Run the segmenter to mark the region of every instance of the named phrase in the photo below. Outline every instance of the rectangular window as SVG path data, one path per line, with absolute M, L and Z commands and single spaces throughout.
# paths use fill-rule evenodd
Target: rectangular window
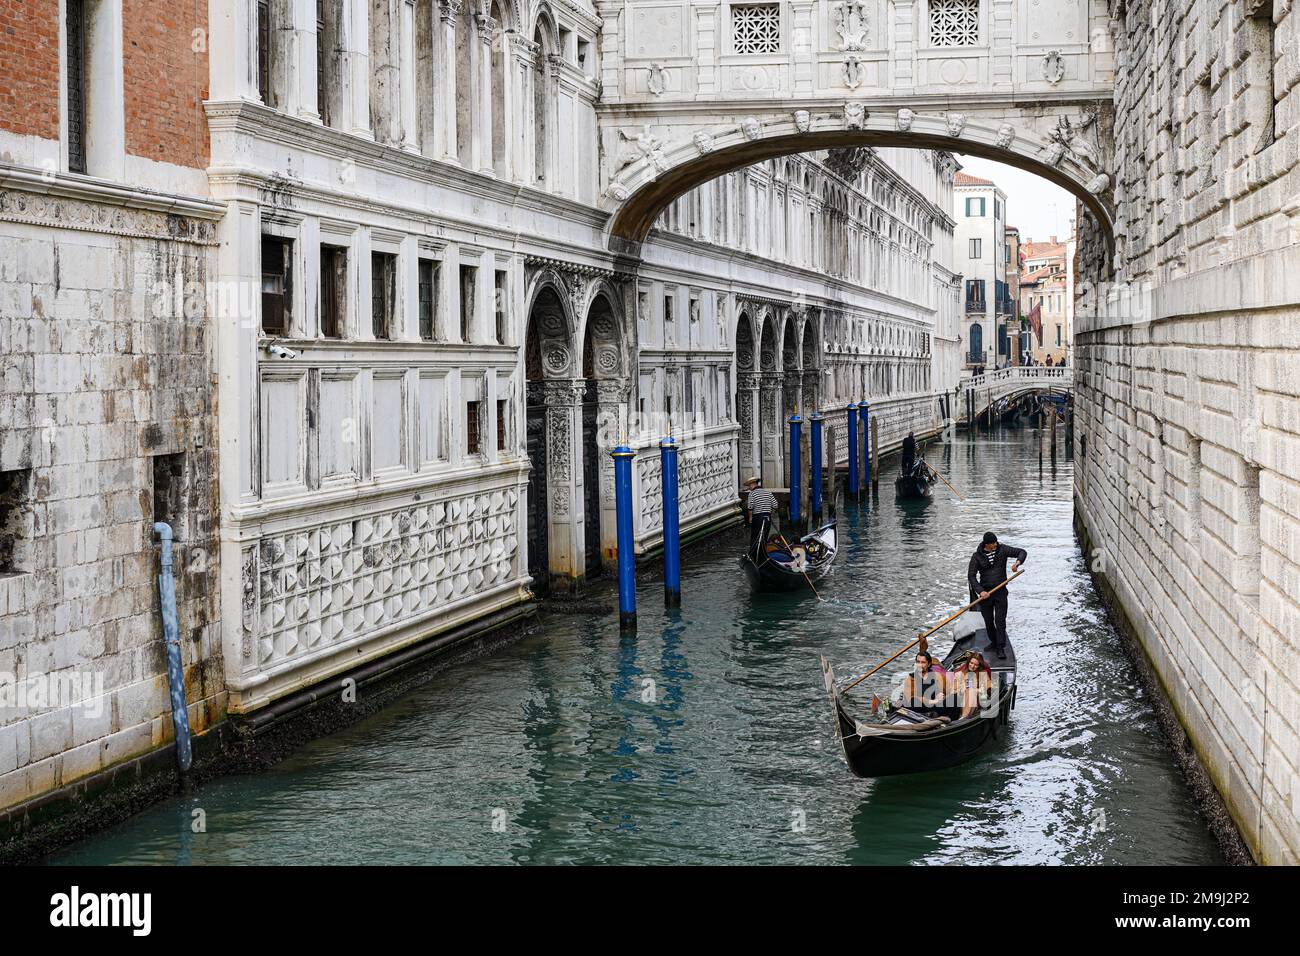
M 591 42 L 580 37 L 577 42 L 577 66 L 588 76 L 595 76 L 594 64 L 591 60 Z
M 982 240 L 978 238 L 973 238 L 969 240 L 969 259 L 978 259 L 982 258 Z
M 470 342 L 473 328 L 473 322 L 476 311 L 476 298 L 477 268 L 473 266 L 461 265 L 459 273 L 460 279 L 460 334 L 462 342 Z
M 256 13 L 257 17 L 257 75 L 259 96 L 265 105 L 274 106 L 271 97 L 271 61 L 272 53 L 271 48 L 272 38 L 270 0 L 258 0 Z
M 1058 347 L 1062 345 L 1062 326 L 1058 324 L 1056 327 L 1056 344 Z
M 418 265 L 418 290 L 419 296 L 418 309 L 419 331 L 420 338 L 424 341 L 430 342 L 435 340 L 435 313 L 438 294 L 438 275 L 439 265 L 435 260 L 421 259 Z
M 67 47 L 66 56 L 67 118 L 68 168 L 71 173 L 86 173 L 86 115 L 87 111 L 86 38 L 86 17 L 85 0 L 66 0 L 66 11 L 65 22 Z
M 931 45 L 937 47 L 951 47 L 974 46 L 979 43 L 979 16 L 980 0 L 929 0 L 929 29 Z
M 372 332 L 375 339 L 384 340 L 391 338 L 392 323 L 395 312 L 397 257 L 394 253 L 372 252 L 371 260 L 372 312 Z
M 347 276 L 347 248 L 323 244 L 320 248 L 320 335 L 325 338 L 341 338 L 345 323 Z
M 268 335 L 288 335 L 292 324 L 292 276 L 293 244 L 292 240 L 263 235 L 261 244 L 262 304 L 262 332 Z
M 503 452 L 507 450 L 509 404 L 507 400 L 498 399 L 496 403 L 497 409 L 497 450 Z
M 495 341 L 499 344 L 505 344 L 507 324 L 509 295 L 508 288 L 508 272 L 503 270 L 497 270 L 495 274 Z
M 780 7 L 778 3 L 753 4 L 733 5 L 731 9 L 732 18 L 733 50 L 734 54 L 779 54 L 781 36 Z
M 23 573 L 30 570 L 31 548 L 34 535 L 34 519 L 31 496 L 31 469 L 0 471 L 0 576 Z
M 966 197 L 966 217 L 983 217 L 986 211 L 985 198 L 981 197 Z
M 482 401 L 468 401 L 466 405 L 466 453 L 472 455 L 481 454 L 482 450 L 481 439 L 481 419 Z

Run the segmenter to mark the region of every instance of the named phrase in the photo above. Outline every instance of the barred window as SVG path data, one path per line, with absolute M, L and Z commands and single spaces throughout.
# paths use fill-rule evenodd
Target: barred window
M 932 46 L 941 47 L 956 47 L 977 45 L 979 41 L 979 18 L 980 0 L 930 0 L 930 41 Z
M 767 54 L 780 52 L 780 5 L 775 3 L 736 5 L 732 7 L 733 49 L 735 54 Z

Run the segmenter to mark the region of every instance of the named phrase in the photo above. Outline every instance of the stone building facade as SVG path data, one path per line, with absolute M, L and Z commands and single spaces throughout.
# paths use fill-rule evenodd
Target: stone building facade
M 206 198 L 207 135 L 202 116 L 207 56 L 192 49 L 193 11 L 178 11 L 171 31 L 153 30 L 153 5 L 141 2 L 81 4 L 52 0 L 0 3 L 0 52 L 0 467 L 0 810 L 79 782 L 161 747 L 172 732 L 157 600 L 154 521 L 168 521 L 176 533 L 178 610 L 191 726 L 202 733 L 220 719 L 225 709 L 217 571 L 218 495 L 212 320 L 204 293 L 215 272 L 219 206 Z M 176 69 L 166 91 L 152 79 L 160 63 Z M 106 66 L 90 83 L 80 70 L 92 62 Z
M 83 722 L 70 707 L 36 707 L 0 718 L 0 813 L 165 745 L 171 734 L 154 584 L 153 521 L 169 518 L 182 542 L 181 627 L 193 728 L 202 733 L 229 714 L 249 715 L 341 675 L 518 612 L 539 592 L 575 590 L 615 559 L 610 447 L 622 440 L 636 448 L 637 550 L 652 551 L 659 537 L 657 441 L 668 432 L 680 437 L 684 533 L 704 532 L 737 515 L 739 470 L 756 466 L 778 485 L 788 479 L 782 428 L 790 411 L 842 416 L 846 402 L 870 400 L 884 447 L 942 424 L 939 392 L 955 386 L 957 284 L 950 260 L 952 158 L 945 153 L 869 149 L 824 151 L 728 174 L 687 194 L 665 213 L 635 259 L 608 249 L 608 212 L 599 208 L 597 105 L 608 37 L 590 4 L 405 0 L 215 0 L 205 24 L 182 16 L 159 23 L 135 0 L 5 2 L 4 10 L 29 26 L 39 70 L 6 58 L 0 97 L 34 97 L 33 108 L 0 114 L 0 332 L 6 348 L 0 443 L 6 551 L 0 578 L 0 669 L 24 677 L 64 670 L 104 675 L 105 717 Z M 144 63 L 166 64 L 167 90 Z
M 1006 233 L 1007 195 L 991 180 L 960 172 L 956 176 L 953 213 L 956 224 L 955 236 L 957 268 L 964 280 L 963 315 L 964 366 L 971 372 L 996 368 L 1009 360 L 1008 325 L 1014 318 L 1007 282 Z
M 1300 25 L 1295 5 L 1275 0 L 1224 3 L 1205 0 L 1128 0 L 1111 3 L 1117 58 L 1114 246 L 1109 246 L 1089 215 L 1082 216 L 1078 264 L 1085 294 L 1076 311 L 1076 505 L 1096 574 L 1127 618 L 1238 828 L 1260 862 L 1295 864 L 1300 858 L 1300 693 L 1295 663 L 1300 653 L 1300 272 L 1296 267 L 1300 61 L 1294 56 Z

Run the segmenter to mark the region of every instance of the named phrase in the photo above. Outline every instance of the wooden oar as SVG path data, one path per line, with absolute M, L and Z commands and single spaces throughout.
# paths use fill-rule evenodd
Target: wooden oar
M 918 643 L 978 604 L 986 598 L 977 599 L 953 614 L 917 638 L 886 660 L 842 689 L 839 693 L 846 693 L 859 683 L 891 663 Z M 1014 574 L 1009 578 L 989 591 L 987 596 L 990 596 L 1023 574 L 1023 570 Z
M 964 502 L 964 498 L 939 471 L 931 466 L 927 463 L 926 467 L 928 468 L 947 485 L 960 500 Z
M 818 600 L 822 600 L 805 569 L 802 573 L 816 597 L 817 596 Z M 793 548 L 786 540 L 782 534 L 778 534 L 778 538 L 785 546 L 790 553 L 793 559 L 794 555 Z

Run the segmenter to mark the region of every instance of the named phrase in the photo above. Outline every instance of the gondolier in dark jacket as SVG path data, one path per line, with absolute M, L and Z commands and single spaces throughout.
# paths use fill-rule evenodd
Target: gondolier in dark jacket
M 1007 560 L 1016 559 L 1011 571 L 1018 571 L 1027 558 L 1026 550 L 999 543 L 996 533 L 990 531 L 985 534 L 981 545 L 970 558 L 968 577 L 972 602 L 979 598 L 983 599 L 979 606 L 992 647 L 999 658 L 1005 659 L 1005 648 L 1007 640 L 1006 621 L 1008 606 L 1007 588 L 1003 587 L 994 594 L 993 589 L 1008 579 Z
M 911 476 L 916 462 L 917 445 L 913 433 L 909 431 L 902 444 L 901 455 L 901 471 L 904 476 Z
M 763 551 L 771 524 L 771 515 L 776 510 L 777 504 L 775 497 L 769 490 L 761 487 L 761 480 L 757 475 L 746 479 L 745 486 L 748 491 L 746 509 L 749 515 L 751 537 L 748 552 L 756 563 L 763 558 Z

